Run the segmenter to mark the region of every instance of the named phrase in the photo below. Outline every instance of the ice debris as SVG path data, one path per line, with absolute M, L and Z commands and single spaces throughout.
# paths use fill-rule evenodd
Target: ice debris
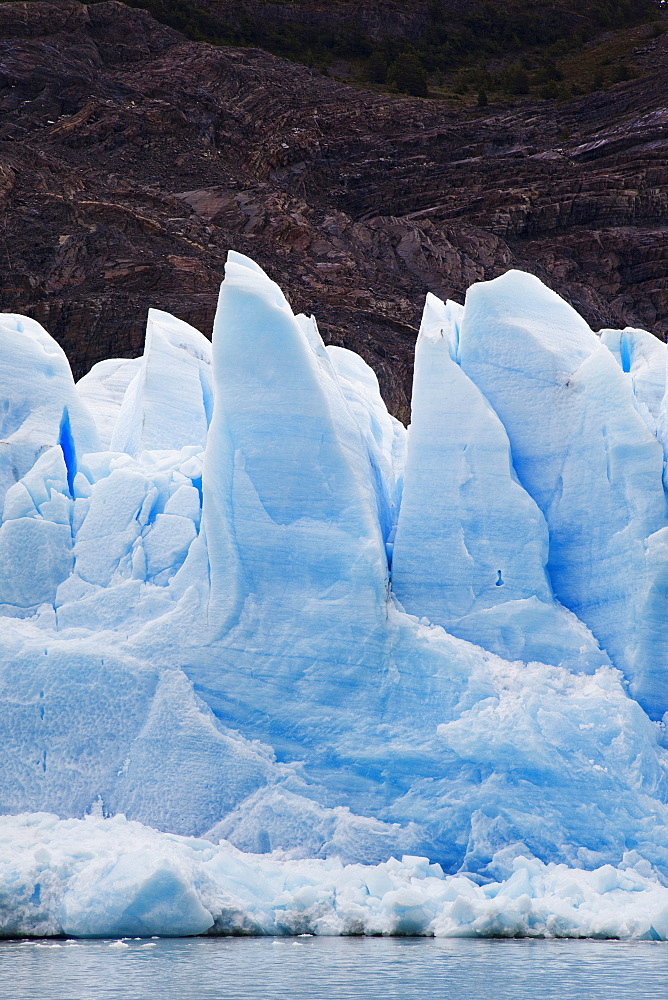
M 228 843 L 184 838 L 162 833 L 121 817 L 60 820 L 49 814 L 0 818 L 0 936 L 143 937 L 209 934 L 226 935 L 416 935 L 442 937 L 518 937 L 577 938 L 588 937 L 651 940 L 668 940 L 668 891 L 631 851 L 618 869 L 608 865 L 590 871 L 518 856 L 502 865 L 504 876 L 483 881 L 464 875 L 445 875 L 440 865 L 420 856 L 392 857 L 376 866 L 344 865 L 336 859 L 297 861 L 278 856 L 243 853 Z

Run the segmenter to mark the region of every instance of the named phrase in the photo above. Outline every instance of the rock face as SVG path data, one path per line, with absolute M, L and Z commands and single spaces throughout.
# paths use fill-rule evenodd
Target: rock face
M 493 278 L 513 266 L 531 271 L 571 301 L 593 327 L 645 327 L 664 338 L 668 329 L 667 112 L 668 36 L 647 41 L 634 60 L 654 67 L 651 81 L 636 80 L 563 106 L 548 102 L 456 112 L 443 103 L 365 92 L 255 50 L 220 48 L 189 41 L 144 13 L 115 2 L 92 5 L 63 2 L 0 3 L 0 112 L 1 308 L 37 318 L 67 351 L 78 377 L 103 357 L 140 354 L 147 309 L 157 304 L 209 334 L 226 252 L 231 246 L 256 258 L 285 289 L 296 312 L 316 310 L 325 341 L 354 348 L 374 367 L 393 413 L 407 419 L 413 347 L 424 293 L 457 299 L 476 280 Z

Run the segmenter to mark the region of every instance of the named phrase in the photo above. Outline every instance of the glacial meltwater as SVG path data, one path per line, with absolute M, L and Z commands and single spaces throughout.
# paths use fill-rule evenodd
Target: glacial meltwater
M 0 999 L 5 1000 L 188 1000 L 524 1000 L 537 995 L 543 1000 L 643 1000 L 647 997 L 664 998 L 668 989 L 668 945 L 662 942 L 381 938 L 209 938 L 109 941 L 105 940 L 7 941 L 0 943 Z

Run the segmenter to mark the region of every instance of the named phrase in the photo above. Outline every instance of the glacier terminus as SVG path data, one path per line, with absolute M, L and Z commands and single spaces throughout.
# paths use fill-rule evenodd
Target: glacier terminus
M 230 251 L 210 343 L 197 329 L 158 309 L 149 312 L 143 357 L 102 361 L 75 385 L 64 352 L 34 319 L 0 313 L 0 755 L 0 934 L 97 936 L 262 933 L 601 936 L 668 939 L 668 576 L 666 345 L 642 329 L 592 331 L 571 306 L 531 275 L 513 271 L 469 288 L 464 306 L 428 295 L 416 348 L 411 424 L 408 430 L 386 411 L 373 370 L 353 352 L 323 344 L 314 318 L 294 314 L 281 291 L 252 260 Z

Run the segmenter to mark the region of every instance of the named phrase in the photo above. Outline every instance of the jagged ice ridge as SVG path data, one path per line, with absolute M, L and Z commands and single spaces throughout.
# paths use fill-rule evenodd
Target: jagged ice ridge
M 250 259 L 230 252 L 211 342 L 173 315 L 150 311 L 143 358 L 100 362 L 75 386 L 63 351 L 33 319 L 0 313 L 1 390 L 0 525 L 0 841 L 0 933 L 94 935 L 220 933 L 544 934 L 668 938 L 668 764 L 663 716 L 668 709 L 668 527 L 664 475 L 668 430 L 665 345 L 641 330 L 593 332 L 570 306 L 530 275 L 514 272 L 470 288 L 464 307 L 428 296 L 416 350 L 412 421 L 408 432 L 387 412 L 373 371 L 353 352 L 323 345 L 314 318 L 294 315 L 280 290 Z

